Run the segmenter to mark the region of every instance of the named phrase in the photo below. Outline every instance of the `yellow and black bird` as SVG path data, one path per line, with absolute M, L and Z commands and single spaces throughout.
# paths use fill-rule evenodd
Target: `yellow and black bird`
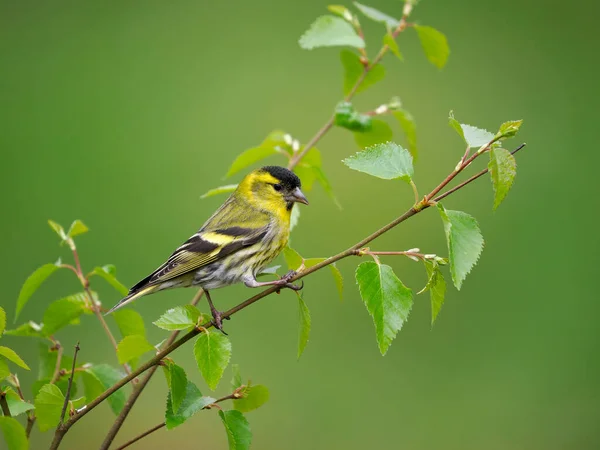
M 204 288 L 216 328 L 222 329 L 221 314 L 213 304 L 208 291 L 240 282 L 251 288 L 274 285 L 296 289 L 300 288 L 290 282 L 293 271 L 276 281 L 258 282 L 256 278 L 260 271 L 281 252 L 288 242 L 290 231 L 290 219 L 293 206 L 297 202 L 309 204 L 301 189 L 301 181 L 291 170 L 276 166 L 266 166 L 247 175 L 228 199 L 197 232 L 172 253 L 168 260 L 152 273 L 131 288 L 127 296 L 111 309 L 110 313 L 141 297 L 161 290 L 180 287 L 198 286 Z

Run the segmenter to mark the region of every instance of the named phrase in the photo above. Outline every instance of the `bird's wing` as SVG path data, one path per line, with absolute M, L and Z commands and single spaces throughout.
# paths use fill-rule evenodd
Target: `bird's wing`
M 261 212 L 253 210 L 246 203 L 230 198 L 207 222 L 204 226 L 177 249 L 173 253 L 165 263 L 149 276 L 133 287 L 132 292 L 148 284 L 158 284 L 196 270 L 254 244 L 261 241 L 269 231 L 270 223 L 269 217 Z

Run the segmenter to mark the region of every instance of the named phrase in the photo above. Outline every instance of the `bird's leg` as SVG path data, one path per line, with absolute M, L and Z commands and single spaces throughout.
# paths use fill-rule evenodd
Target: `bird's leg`
M 209 292 L 205 289 L 205 294 L 207 298 L 213 319 L 212 324 L 219 330 L 223 333 L 228 334 L 223 331 L 222 324 L 222 313 L 217 310 L 214 305 L 210 296 Z
M 244 279 L 244 284 L 248 287 L 257 288 L 255 287 L 273 286 L 277 286 L 286 287 L 293 290 L 298 291 L 302 289 L 304 285 L 303 280 L 299 286 L 292 283 L 290 281 L 298 272 L 291 270 L 278 280 L 266 282 L 259 282 L 253 277 Z

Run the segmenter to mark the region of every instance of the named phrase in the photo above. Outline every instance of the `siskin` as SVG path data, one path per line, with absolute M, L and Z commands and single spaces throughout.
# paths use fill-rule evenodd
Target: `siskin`
M 129 294 L 113 307 L 108 314 L 141 297 L 161 290 L 181 287 L 200 286 L 205 292 L 213 317 L 213 324 L 222 331 L 222 315 L 213 305 L 209 291 L 218 288 L 241 282 L 250 288 L 273 285 L 297 289 L 301 288 L 291 283 L 292 271 L 277 281 L 259 282 L 255 279 L 258 273 L 283 250 L 289 240 L 291 212 L 295 202 L 309 204 L 302 191 L 300 179 L 290 170 L 276 166 L 267 166 L 250 173 L 242 180 L 235 191 L 195 234 L 174 251 L 165 263 L 130 289 Z

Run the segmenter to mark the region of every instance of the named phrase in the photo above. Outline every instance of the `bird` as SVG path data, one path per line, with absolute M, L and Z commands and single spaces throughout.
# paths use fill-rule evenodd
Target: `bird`
M 256 277 L 286 246 L 289 239 L 291 214 L 295 203 L 309 203 L 301 189 L 301 181 L 297 175 L 284 167 L 266 166 L 247 174 L 231 195 L 204 224 L 201 228 L 173 252 L 168 259 L 153 272 L 133 286 L 125 297 L 106 313 L 109 314 L 144 296 L 163 290 L 182 287 L 199 286 L 204 290 L 213 317 L 212 324 L 221 331 L 223 315 L 215 307 L 209 294 L 211 290 L 242 282 L 248 287 L 278 286 L 298 290 L 302 288 L 290 282 L 296 272 L 291 271 L 276 281 L 258 282 Z

